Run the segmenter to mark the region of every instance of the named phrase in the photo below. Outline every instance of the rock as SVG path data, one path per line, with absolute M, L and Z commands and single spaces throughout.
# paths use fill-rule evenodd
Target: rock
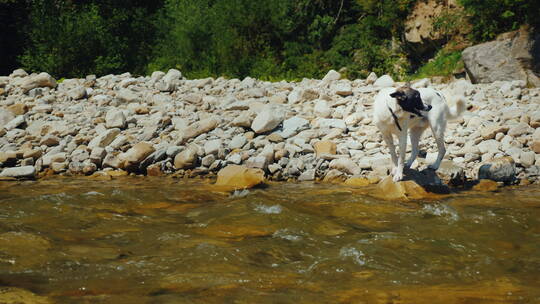
M 537 75 L 540 71 L 540 67 L 534 64 L 535 60 L 538 56 L 537 50 L 533 47 L 539 40 L 540 35 L 531 34 L 527 27 L 522 29 L 500 35 L 496 40 L 469 47 L 462 52 L 462 56 L 467 74 L 473 83 L 490 83 L 496 81 L 503 81 L 522 80 L 535 86 L 540 86 L 540 80 Z
M 466 180 L 465 169 L 457 165 L 453 161 L 447 160 L 443 160 L 440 166 L 437 171 L 438 175 L 447 183 L 453 186 L 458 186 L 464 184 Z
M 13 113 L 13 112 L 7 109 L 1 108 L 0 109 L 0 125 L 1 127 L 5 126 L 5 125 L 16 117 Z
M 120 129 L 116 128 L 112 128 L 114 129 L 109 129 L 99 135 L 93 139 L 92 139 L 88 145 L 88 149 L 92 149 L 96 147 L 105 147 L 111 143 L 112 143 L 118 134 L 120 134 Z
M 364 187 L 374 183 L 373 182 L 371 179 L 370 179 L 362 177 L 355 177 L 353 176 L 345 181 L 345 184 L 349 186 L 356 187 Z
M 526 123 L 521 122 L 517 124 L 512 126 L 508 131 L 508 135 L 515 137 L 516 137 L 520 136 L 524 134 L 531 133 L 531 129 L 529 125 Z
M 19 115 L 4 125 L 4 129 L 8 131 L 9 131 L 18 127 L 22 125 L 26 122 L 25 116 L 23 115 Z
M 146 168 L 147 176 L 161 176 L 164 174 L 161 169 L 161 164 L 152 164 Z
M 9 111 L 13 113 L 13 115 L 17 116 L 19 115 L 23 115 L 28 112 L 28 106 L 22 103 L 15 103 L 7 108 Z
M 346 81 L 347 82 L 339 82 L 335 87 L 335 94 L 345 97 L 346 96 L 352 95 L 352 88 L 350 82 Z
M 486 179 L 482 179 L 475 185 L 474 185 L 472 189 L 478 191 L 495 191 L 497 190 L 499 186 L 498 183 L 492 180 Z
M 315 176 L 316 170 L 314 169 L 309 169 L 300 174 L 299 178 L 298 176 L 298 181 L 313 181 L 315 180 Z
M 331 116 L 332 110 L 329 106 L 327 102 L 324 100 L 318 100 L 315 105 L 314 110 L 315 113 L 317 117 L 328 118 Z
M 361 173 L 361 169 L 354 161 L 349 158 L 339 158 L 331 161 L 329 165 L 330 169 L 336 169 L 342 172 L 346 173 L 350 175 L 358 175 Z
M 520 163 L 523 167 L 527 168 L 530 167 L 535 164 L 535 152 L 533 151 L 526 151 L 528 152 L 522 151 L 520 154 Z
M 56 136 L 52 135 L 48 135 L 44 137 L 43 137 L 40 142 L 40 145 L 45 145 L 49 147 L 58 145 L 60 143 L 60 139 Z
M 260 184 L 264 182 L 264 172 L 260 169 L 248 168 L 244 166 L 234 165 L 229 165 L 222 169 L 218 172 L 217 177 L 216 185 L 220 186 L 224 186 L 231 187 L 235 189 L 241 189 L 250 188 Z
M 295 135 L 299 132 L 308 128 L 309 128 L 309 121 L 303 118 L 297 116 L 293 116 L 293 117 L 287 119 L 283 121 L 283 129 L 279 134 L 284 138 L 288 138 Z
M 481 135 L 484 140 L 493 139 L 494 139 L 497 133 L 502 133 L 506 134 L 508 132 L 509 128 L 508 126 L 490 125 L 480 129 Z
M 126 118 L 124 114 L 121 110 L 115 108 L 111 108 L 107 113 L 105 119 L 105 126 L 108 128 L 121 128 L 121 129 L 125 128 L 126 124 Z
M 146 142 L 139 142 L 127 151 L 119 156 L 119 160 L 123 163 L 123 168 L 130 170 L 134 170 L 134 167 L 140 163 L 147 157 L 155 151 L 155 148 L 150 143 Z
M 185 129 L 184 133 L 182 137 L 181 142 L 185 142 L 189 139 L 196 137 L 200 135 L 208 132 L 214 129 L 218 126 L 219 122 L 217 119 L 212 117 L 213 118 L 210 118 L 204 119 L 194 123 Z
M 62 152 L 54 153 L 49 152 L 42 157 L 42 164 L 44 167 L 48 167 L 52 165 L 54 163 L 62 163 L 66 161 L 66 153 Z
M 319 119 L 316 119 L 314 123 L 314 127 L 323 128 L 335 128 L 345 130 L 347 130 L 347 127 L 344 121 L 340 119 L 328 119 L 323 118 Z
M 391 76 L 387 75 L 384 75 L 380 77 L 374 82 L 374 86 L 379 88 L 392 87 L 394 86 L 394 81 Z
M 333 142 L 328 140 L 324 140 L 322 141 L 318 141 L 313 144 L 313 147 L 315 151 L 317 157 L 320 157 L 325 154 L 329 154 L 332 155 L 336 154 L 337 150 L 337 145 Z
M 216 158 L 213 154 L 208 154 L 210 155 L 207 155 L 201 159 L 201 165 L 205 167 L 209 167 L 215 162 Z
M 334 70 L 330 70 L 323 78 L 322 81 L 325 82 L 329 82 L 338 80 L 341 78 L 341 74 L 338 72 Z
M 38 304 L 50 304 L 55 303 L 46 297 L 39 296 L 27 290 L 22 289 L 13 287 L 3 287 L 0 291 L 0 303 L 7 304 L 21 304 L 25 303 Z
M 95 164 L 97 165 L 101 165 L 101 163 L 107 154 L 106 150 L 103 148 L 99 147 L 95 147 L 89 156 L 90 161 Z
M 387 176 L 378 183 L 374 192 L 373 195 L 378 198 L 388 200 L 410 200 L 421 199 L 429 197 L 430 195 L 424 188 L 412 180 L 396 182 L 393 183 L 392 176 Z
M 56 80 L 51 76 L 47 73 L 43 72 L 42 73 L 35 75 L 30 76 L 25 79 L 22 84 L 21 87 L 22 88 L 24 93 L 26 93 L 32 89 L 39 87 L 46 87 L 55 88 L 57 85 Z
M 222 146 L 222 140 L 220 139 L 213 139 L 215 140 L 210 140 L 205 142 L 203 148 L 206 155 L 212 154 L 217 155 L 219 151 L 219 150 Z
M 477 145 L 480 152 L 483 153 L 491 153 L 495 154 L 495 153 L 499 152 L 499 150 L 501 143 L 493 139 L 488 139 L 490 140 L 485 140 L 481 142 Z
M 188 146 L 186 149 L 179 153 L 178 153 L 174 159 L 174 167 L 177 169 L 187 169 L 195 167 L 197 163 L 198 159 L 197 148 L 194 146 Z
M 344 174 L 340 171 L 336 169 L 330 169 L 325 175 L 323 179 L 323 182 L 328 183 L 342 183 L 344 179 Z
M 138 103 L 142 102 L 142 100 L 140 96 L 135 92 L 129 89 L 123 88 L 124 89 L 120 89 L 117 93 L 116 96 L 120 101 L 130 103 Z
M 242 148 L 247 142 L 247 140 L 244 134 L 239 134 L 235 136 L 231 139 L 231 140 L 228 147 L 232 150 Z
M 530 143 L 530 146 L 531 150 L 537 154 L 540 154 L 540 140 L 535 140 Z
M 375 72 L 370 72 L 370 73 L 366 79 L 366 83 L 369 85 L 374 84 L 374 83 L 378 78 L 378 77 Z
M 254 119 L 254 117 L 252 113 L 248 111 L 244 111 L 234 119 L 231 124 L 233 126 L 248 128 L 252 126 L 251 125 Z
M 516 171 L 515 164 L 514 160 L 510 157 L 501 157 L 493 160 L 482 163 L 478 171 L 478 179 L 488 179 L 499 182 L 503 182 L 507 184 L 514 182 L 516 179 Z
M 170 69 L 167 73 L 167 74 L 162 77 L 160 81 L 156 83 L 156 89 L 157 89 L 163 92 L 170 92 L 175 90 L 179 81 L 180 80 L 182 76 L 181 72 L 175 69 Z M 154 78 L 159 78 L 160 75 L 156 74 Z
M 86 88 L 81 86 L 77 87 L 76 87 L 70 90 L 66 93 L 68 97 L 69 97 L 73 100 L 78 100 L 83 98 L 86 97 Z
M 276 128 L 285 118 L 285 111 L 278 107 L 270 105 L 266 105 L 262 110 L 256 117 L 251 124 L 251 128 L 254 132 L 258 134 L 267 132 L 272 130 Z
M 21 167 L 17 167 L 7 168 L 3 169 L 1 173 L 0 172 L 0 177 L 4 177 L 25 178 L 34 178 L 36 173 L 35 167 L 33 166 L 23 166 Z

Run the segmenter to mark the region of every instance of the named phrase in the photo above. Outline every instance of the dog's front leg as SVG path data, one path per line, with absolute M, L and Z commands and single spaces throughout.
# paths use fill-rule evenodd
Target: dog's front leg
M 393 165 L 391 174 L 394 175 L 396 174 L 397 170 L 398 163 L 398 159 L 396 154 L 395 147 L 392 135 L 391 133 L 385 133 L 387 134 L 383 134 L 383 139 L 389 149 L 390 154 Z
M 405 124 L 399 134 L 399 156 L 397 164 L 396 172 L 394 176 L 393 181 L 396 182 L 401 181 L 403 178 L 403 172 L 405 160 L 407 144 L 407 125 Z

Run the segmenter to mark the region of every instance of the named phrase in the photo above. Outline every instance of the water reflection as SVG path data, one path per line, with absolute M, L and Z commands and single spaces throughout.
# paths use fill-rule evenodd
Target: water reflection
M 33 182 L 0 182 L 0 285 L 5 286 L 0 295 L 0 302 L 7 302 L 6 296 L 16 296 L 35 303 L 194 303 L 325 303 L 534 303 L 540 301 L 538 274 L 540 266 L 540 200 L 537 187 L 507 189 L 498 193 L 465 193 L 434 201 L 399 202 L 381 201 L 359 193 L 357 189 L 337 185 L 311 184 L 275 184 L 267 188 L 225 193 L 201 181 L 180 181 L 168 178 L 127 178 L 104 182 L 85 179 L 56 179 Z

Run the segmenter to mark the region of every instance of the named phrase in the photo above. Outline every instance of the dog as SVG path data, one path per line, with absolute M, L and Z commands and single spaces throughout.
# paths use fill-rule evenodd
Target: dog
M 435 139 L 438 149 L 437 161 L 427 167 L 434 170 L 438 169 L 446 152 L 444 137 L 447 121 L 457 119 L 466 108 L 466 104 L 463 96 L 454 97 L 454 106 L 450 107 L 442 93 L 431 88 L 424 88 L 414 89 L 409 86 L 404 86 L 397 89 L 391 88 L 382 89 L 375 98 L 373 113 L 375 124 L 381 133 L 382 137 L 389 149 L 393 165 L 392 173 L 394 182 L 403 180 L 403 169 L 412 165 L 419 153 L 418 144 L 423 132 L 426 128 L 430 127 Z M 408 130 L 410 134 L 412 148 L 411 155 L 408 161 L 404 163 L 406 154 Z M 393 135 L 397 135 L 399 142 L 399 158 L 396 154 Z

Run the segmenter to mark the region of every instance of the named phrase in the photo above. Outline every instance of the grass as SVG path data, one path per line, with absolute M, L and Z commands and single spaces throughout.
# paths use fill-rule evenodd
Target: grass
M 449 51 L 442 49 L 437 53 L 435 57 L 417 70 L 414 74 L 410 75 L 410 80 L 417 79 L 426 78 L 436 76 L 450 77 L 456 69 L 460 69 L 463 68 L 463 63 L 461 59 L 461 51 Z

